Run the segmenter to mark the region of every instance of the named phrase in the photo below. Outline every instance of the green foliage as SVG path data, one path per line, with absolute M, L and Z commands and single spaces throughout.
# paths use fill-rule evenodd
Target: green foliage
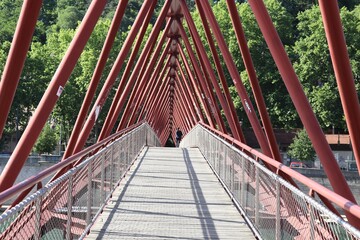
M 320 10 L 318 6 L 313 7 L 299 14 L 298 17 L 299 22 L 297 26 L 299 37 L 295 44 L 293 49 L 294 53 L 297 57 L 294 67 L 305 91 L 322 127 L 328 130 L 333 125 L 337 128 L 345 128 L 345 123 L 337 86 L 326 38 L 321 16 Z M 359 15 L 355 13 L 359 10 L 356 9 L 351 12 L 342 7 L 341 12 L 342 21 L 350 59 L 353 69 L 356 85 L 359 86 L 359 61 L 360 37 L 358 27 L 360 23 Z
M 56 131 L 48 124 L 46 124 L 37 141 L 34 148 L 36 152 L 40 154 L 47 153 L 49 154 L 53 152 L 55 149 L 58 142 L 58 137 L 57 139 Z
M 266 5 L 282 41 L 293 62 L 297 74 L 322 127 L 326 129 L 334 126 L 339 129 L 346 129 L 341 105 L 320 13 L 316 0 L 265 0 Z M 21 76 L 5 131 L 11 136 L 17 129 L 21 135 L 32 113 L 37 106 L 52 77 L 56 71 L 75 33 L 75 30 L 88 8 L 90 0 L 44 0 L 29 53 Z M 281 128 L 297 128 L 301 126 L 299 118 L 250 8 L 246 0 L 238 0 L 237 6 L 264 98 L 274 127 Z M 119 0 L 109 0 L 102 18 L 98 23 L 53 111 L 53 116 L 64 125 L 73 126 L 93 73 L 115 10 Z M 341 15 L 356 87 L 360 91 L 360 5 L 358 0 L 339 0 Z M 228 12 L 225 0 L 211 1 L 214 13 L 231 54 L 247 91 L 252 99 L 251 88 Z M 19 0 L 0 0 L 0 74 L 3 70 L 23 1 Z M 101 79 L 100 86 L 104 83 L 126 36 L 136 17 L 143 2 L 139 0 L 131 0 L 128 5 L 113 49 Z M 226 77 L 239 119 L 243 120 L 245 126 L 249 126 L 247 118 L 226 66 L 220 54 Z M 212 59 L 199 15 L 194 0 L 186 0 L 208 54 L 210 62 Z M 108 98 L 97 123 L 101 125 L 111 101 Z M 151 24 L 155 21 L 165 0 L 159 0 Z M 117 84 L 116 82 L 110 92 L 110 99 L 114 94 Z M 147 38 L 152 26 L 150 25 L 145 37 Z
M 74 29 L 77 27 L 78 23 L 78 21 L 80 21 L 82 17 L 82 15 L 79 10 L 75 7 L 73 6 L 69 6 L 64 9 L 60 11 L 59 11 L 57 24 L 60 28 L 61 29 Z
M 304 129 L 300 131 L 299 131 L 293 140 L 293 143 L 290 144 L 289 147 L 288 153 L 290 157 L 296 159 L 299 161 L 314 161 L 315 159 L 316 153 L 310 140 L 305 129 Z
M 22 4 L 23 0 L 1 0 L 0 3 L 0 20 L 1 18 L 0 25 L 0 44 L 4 43 L 6 41 L 11 41 L 13 35 L 15 31 L 16 25 L 19 17 Z

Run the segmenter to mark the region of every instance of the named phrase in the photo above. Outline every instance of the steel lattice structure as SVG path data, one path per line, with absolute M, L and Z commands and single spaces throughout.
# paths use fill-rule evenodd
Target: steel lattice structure
M 174 134 L 174 127 L 178 126 L 188 132 L 199 123 L 207 125 L 211 129 L 234 139 L 242 144 L 246 143 L 229 91 L 219 58 L 221 54 L 235 86 L 257 140 L 264 155 L 281 163 L 281 158 L 259 83 L 255 71 L 234 0 L 227 0 L 228 9 L 252 88 L 252 95 L 256 102 L 256 109 L 259 113 L 259 119 L 242 81 L 208 1 L 195 0 L 201 18 L 213 59 L 209 58 L 195 25 L 185 0 L 166 0 L 147 40 L 143 38 L 158 1 L 145 0 L 99 94 L 95 100 L 95 93 L 108 58 L 127 5 L 128 0 L 121 0 L 118 5 L 78 116 L 64 155 L 64 160 L 72 157 L 82 151 L 109 94 L 121 69 L 126 67 L 97 141 L 101 142 L 109 138 L 113 131 L 120 132 L 145 120 L 151 125 L 163 146 L 170 135 Z M 336 161 L 307 99 L 286 52 L 262 0 L 250 0 L 248 1 L 285 85 L 324 169 L 336 194 L 348 200 L 351 205 L 343 206 L 345 210 L 358 205 Z M 106 0 L 93 0 L 70 45 L 3 172 L 0 178 L 0 193 L 11 188 L 62 92 L 106 4 Z M 360 109 L 345 42 L 337 0 L 319 0 L 323 20 L 334 70 L 357 164 L 360 170 Z M 3 131 L 31 41 L 42 2 L 41 0 L 25 0 L 0 84 L 0 136 Z M 295 185 L 290 176 L 273 165 L 265 162 L 265 166 L 270 170 L 277 173 L 289 182 Z M 347 219 L 354 226 L 360 229 L 360 220 L 348 211 L 345 211 Z M 77 161 L 59 171 L 54 179 L 58 178 L 70 167 L 81 163 Z M 322 195 L 322 200 L 329 208 L 333 209 L 327 197 Z M 140 53 L 140 43 L 146 44 Z M 225 114 L 226 124 L 221 115 L 221 111 Z M 24 198 L 26 191 L 19 198 Z M 225 128 L 228 123 L 229 131 Z

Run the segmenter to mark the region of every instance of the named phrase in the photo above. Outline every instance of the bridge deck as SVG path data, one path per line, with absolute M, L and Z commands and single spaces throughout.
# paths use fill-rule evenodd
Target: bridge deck
M 255 239 L 251 231 L 212 172 L 198 149 L 166 148 L 147 148 L 142 152 L 126 179 L 115 192 L 111 201 L 93 227 L 87 239 Z

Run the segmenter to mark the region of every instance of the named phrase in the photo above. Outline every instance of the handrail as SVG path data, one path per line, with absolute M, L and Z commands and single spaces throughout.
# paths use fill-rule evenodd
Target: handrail
M 245 150 L 256 156 L 258 158 L 276 168 L 277 172 L 280 171 L 295 179 L 311 189 L 320 195 L 326 198 L 344 210 L 350 213 L 360 219 L 360 206 L 354 203 L 334 192 L 323 186 L 311 179 L 288 167 L 281 163 L 246 145 L 222 132 L 212 128 L 209 126 L 199 121 L 199 125 L 200 125 L 212 132 L 231 142 L 233 145 L 237 145 L 240 149 Z
M 28 189 L 29 188 L 35 185 L 42 180 L 47 177 L 54 173 L 55 173 L 77 161 L 78 159 L 87 155 L 88 154 L 92 154 L 93 151 L 102 147 L 117 139 L 123 135 L 129 132 L 145 123 L 145 120 L 140 122 L 122 130 L 85 149 L 54 165 L 42 171 L 36 175 L 29 178 L 23 181 L 0 193 L 0 205 L 2 204 L 17 194 Z

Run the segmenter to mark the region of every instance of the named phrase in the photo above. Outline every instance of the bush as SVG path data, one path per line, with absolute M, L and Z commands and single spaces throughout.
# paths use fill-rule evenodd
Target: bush
M 315 159 L 316 153 L 311 142 L 305 129 L 297 132 L 297 133 L 293 141 L 289 146 L 288 154 L 291 158 L 295 158 L 299 161 L 314 161 Z
M 50 124 L 46 124 L 39 137 L 35 145 L 35 151 L 39 153 L 39 154 L 48 153 L 48 154 L 54 151 L 57 145 L 58 141 L 57 134 L 56 136 L 56 131 L 52 129 L 49 125 Z

